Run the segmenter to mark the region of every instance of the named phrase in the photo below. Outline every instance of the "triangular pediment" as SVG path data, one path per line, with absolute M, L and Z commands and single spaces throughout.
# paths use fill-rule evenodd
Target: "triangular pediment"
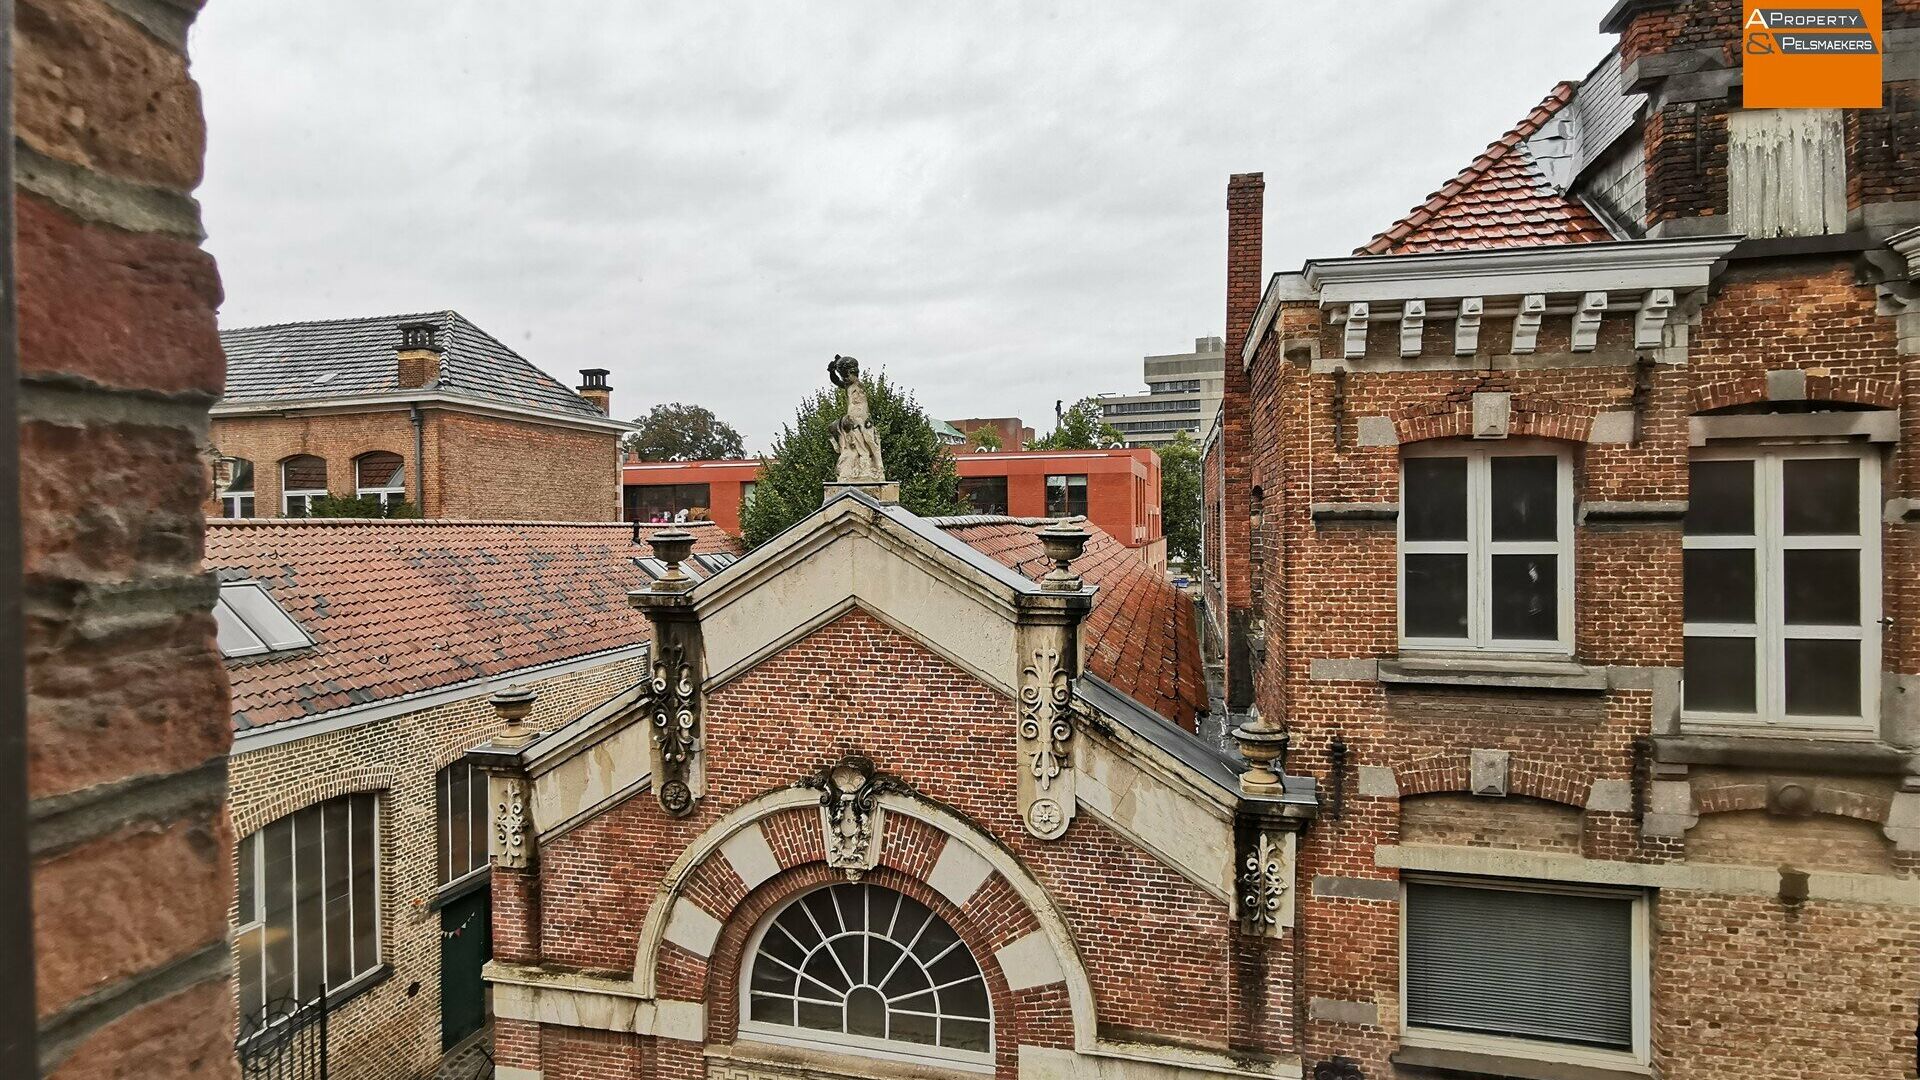
M 711 690 L 857 605 L 992 687 L 1013 696 L 1018 685 L 1018 628 L 1022 620 L 1085 613 L 1091 592 L 1052 593 L 897 506 L 879 503 L 856 492 L 847 492 L 696 588 L 690 599 L 701 623 L 705 681 Z

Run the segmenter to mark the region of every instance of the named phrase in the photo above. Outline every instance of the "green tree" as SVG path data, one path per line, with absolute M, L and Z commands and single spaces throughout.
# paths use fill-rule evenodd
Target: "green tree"
M 990 427 L 979 427 L 967 435 L 965 444 L 970 452 L 988 452 L 1002 450 L 1002 441 L 997 431 Z
M 835 479 L 838 454 L 830 427 L 846 413 L 841 394 L 828 388 L 813 394 L 801 404 L 792 423 L 785 425 L 773 444 L 771 457 L 764 457 L 751 497 L 742 508 L 742 530 L 749 546 L 757 546 L 821 507 L 825 484 Z M 888 477 L 900 483 L 902 505 L 914 513 L 927 516 L 966 513 L 968 509 L 959 492 L 959 478 L 951 455 L 937 439 L 928 416 L 909 391 L 880 374 L 862 377 Z
M 712 411 L 702 406 L 677 403 L 656 404 L 645 416 L 634 419 L 641 429 L 626 438 L 622 444 L 627 453 L 643 461 L 683 461 L 740 458 L 745 456 L 742 437 L 734 427 L 718 419 Z
M 1161 467 L 1162 520 L 1170 557 L 1191 565 L 1198 561 L 1200 553 L 1202 516 L 1202 455 L 1200 445 L 1185 431 L 1158 448 Z
M 1064 413 L 1053 431 L 1028 443 L 1027 449 L 1063 450 L 1068 449 L 1103 449 L 1124 446 L 1124 437 L 1118 429 L 1104 422 L 1098 398 L 1088 397 L 1081 399 Z
M 418 518 L 422 516 L 416 506 L 407 500 L 387 505 L 376 495 L 353 496 L 327 495 L 311 499 L 306 517 L 315 518 L 349 518 L 364 519 L 387 518 Z

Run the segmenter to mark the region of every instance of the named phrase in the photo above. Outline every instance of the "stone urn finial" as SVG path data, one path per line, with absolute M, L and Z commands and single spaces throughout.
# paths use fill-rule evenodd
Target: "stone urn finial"
M 1232 734 L 1248 766 L 1239 779 L 1243 790 L 1251 794 L 1277 794 L 1282 792 L 1285 760 L 1291 737 L 1286 730 L 1266 719 L 1254 705 L 1247 721 L 1233 729 Z
M 653 534 L 649 541 L 653 555 L 666 565 L 666 573 L 652 585 L 652 590 L 658 592 L 679 592 L 691 589 L 697 581 L 680 566 L 691 554 L 696 539 L 691 533 L 681 529 L 669 529 Z
M 1083 586 L 1082 578 L 1072 570 L 1071 565 L 1082 553 L 1090 538 L 1088 531 L 1076 523 L 1057 521 L 1036 533 L 1043 544 L 1046 557 L 1056 565 L 1041 580 L 1042 588 L 1048 591 L 1079 591 Z
M 532 741 L 538 734 L 524 724 L 533 709 L 537 698 L 536 691 L 514 684 L 491 695 L 489 701 L 502 723 L 500 730 L 493 741 L 496 746 L 507 747 L 522 747 Z

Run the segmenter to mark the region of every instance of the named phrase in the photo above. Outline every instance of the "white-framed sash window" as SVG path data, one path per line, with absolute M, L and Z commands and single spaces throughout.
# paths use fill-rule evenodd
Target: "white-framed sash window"
M 1876 731 L 1880 658 L 1881 576 L 1878 455 L 1870 446 L 1835 444 L 1709 446 L 1694 453 L 1684 541 L 1685 675 L 1682 718 L 1691 728 L 1746 727 L 1868 735 Z
M 1573 619 L 1572 463 L 1566 451 L 1540 440 L 1511 440 L 1493 444 L 1442 442 L 1409 446 L 1403 455 L 1399 547 L 1399 621 L 1401 645 L 1409 649 L 1571 654 Z
M 326 461 L 313 455 L 298 455 L 287 459 L 282 464 L 282 513 L 286 518 L 309 516 L 312 501 L 328 496 Z

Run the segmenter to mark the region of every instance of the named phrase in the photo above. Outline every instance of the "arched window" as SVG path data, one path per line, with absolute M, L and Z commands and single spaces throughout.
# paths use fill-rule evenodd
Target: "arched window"
M 310 455 L 296 455 L 282 461 L 282 486 L 283 514 L 287 517 L 304 517 L 308 515 L 312 501 L 327 496 L 327 467 L 324 459 Z
M 438 876 L 440 884 L 447 885 L 488 866 L 488 800 L 486 775 L 463 761 L 457 761 L 440 770 L 437 780 L 438 826 Z
M 880 1056 L 992 1065 L 991 1003 L 978 963 L 950 924 L 919 902 L 895 891 L 867 884 L 836 884 L 804 894 L 776 912 L 759 930 L 749 949 L 744 1031 L 780 1041 L 867 1050 Z
M 254 466 L 252 461 L 242 458 L 223 458 L 219 465 L 220 497 L 223 518 L 250 518 L 254 516 Z
M 356 459 L 356 496 L 379 499 L 383 512 L 388 512 L 406 500 L 403 459 L 397 454 L 380 451 L 365 454 Z
M 279 819 L 239 841 L 237 853 L 237 925 L 233 932 L 242 1016 L 253 1016 L 280 997 L 310 1002 L 325 988 L 330 995 L 372 974 L 380 964 L 378 857 L 378 805 L 373 794 L 355 794 L 335 798 Z

